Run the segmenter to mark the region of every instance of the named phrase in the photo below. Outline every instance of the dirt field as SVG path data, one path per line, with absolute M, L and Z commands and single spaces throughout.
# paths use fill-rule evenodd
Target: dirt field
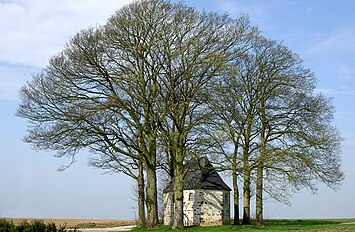
M 54 223 L 58 226 L 59 225 L 65 225 L 70 228 L 103 228 L 114 227 L 131 225 L 135 225 L 135 221 L 133 220 L 107 220 L 85 219 L 60 219 L 38 218 L 5 218 L 6 220 L 13 221 L 13 223 L 18 224 L 24 221 L 28 221 L 29 222 L 37 220 L 43 221 L 45 223 Z

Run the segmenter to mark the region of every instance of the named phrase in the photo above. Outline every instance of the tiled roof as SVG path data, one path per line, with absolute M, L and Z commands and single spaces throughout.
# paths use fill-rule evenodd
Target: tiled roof
M 185 190 L 198 189 L 221 190 L 231 191 L 231 190 L 222 179 L 217 172 L 210 162 L 207 158 L 203 158 L 197 159 L 188 162 L 184 169 L 189 169 L 184 179 L 184 183 L 183 188 Z M 174 187 L 174 178 L 165 188 L 163 192 L 165 193 L 173 191 Z

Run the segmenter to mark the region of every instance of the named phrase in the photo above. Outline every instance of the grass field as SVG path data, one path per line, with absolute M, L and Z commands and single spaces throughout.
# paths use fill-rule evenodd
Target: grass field
M 189 227 L 184 230 L 190 232 L 210 232 L 239 231 L 243 232 L 258 231 L 319 231 L 330 232 L 343 231 L 341 232 L 350 231 L 355 231 L 355 219 L 321 219 L 317 220 L 314 219 L 310 220 L 266 220 L 264 226 L 243 225 L 235 226 L 230 225 L 209 227 Z M 134 229 L 133 232 L 141 232 L 146 231 L 159 232 L 163 232 L 174 231 L 166 226 L 162 226 L 158 228 L 150 230 L 138 229 Z
M 47 224 L 50 223 L 54 223 L 58 226 L 62 225 L 66 225 L 69 228 L 103 228 L 114 227 L 130 225 L 135 225 L 135 221 L 133 220 L 107 220 L 85 219 L 59 219 L 39 218 L 3 218 L 8 221 L 12 221 L 15 224 L 19 224 L 25 221 L 30 222 L 37 221 L 41 221 Z
M 266 220 L 264 226 L 243 225 L 235 226 L 230 225 L 205 227 L 188 227 L 183 231 L 192 232 L 218 232 L 239 231 L 243 232 L 258 231 L 298 231 L 296 232 L 305 231 L 315 231 L 334 232 L 339 231 L 343 232 L 348 231 L 355 231 L 355 219 L 317 219 L 295 220 L 278 220 L 274 219 L 272 220 Z M 105 228 L 129 225 L 135 225 L 135 220 L 106 220 L 84 219 L 54 219 L 42 218 L 38 219 L 32 218 L 6 218 L 6 220 L 11 221 L 15 224 L 19 224 L 24 221 L 31 222 L 37 220 L 42 221 L 45 223 L 54 223 L 58 226 L 65 225 L 69 228 Z M 141 229 L 133 229 L 132 232 L 169 232 L 174 230 L 167 226 L 159 226 L 158 228 L 149 230 Z

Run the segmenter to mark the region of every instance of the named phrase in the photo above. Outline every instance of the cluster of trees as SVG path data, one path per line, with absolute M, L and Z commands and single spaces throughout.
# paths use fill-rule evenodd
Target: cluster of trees
M 239 185 L 243 182 L 243 223 L 250 224 L 250 199 L 255 188 L 256 198 L 256 220 L 261 223 L 263 219 L 263 192 L 279 200 L 286 200 L 288 192 L 306 187 L 316 191 L 316 183 L 320 181 L 333 188 L 337 187 L 343 178 L 339 149 L 341 140 L 338 132 L 331 124 L 333 110 L 330 100 L 321 94 L 314 94 L 315 78 L 312 72 L 304 67 L 300 59 L 286 47 L 262 36 L 257 28 L 251 27 L 246 17 L 233 19 L 228 16 L 198 11 L 181 3 L 173 3 L 163 0 L 142 0 L 131 3 L 119 10 L 103 26 L 82 30 L 70 40 L 62 52 L 50 59 L 48 66 L 20 90 L 21 101 L 17 114 L 29 120 L 29 129 L 25 141 L 31 143 L 38 149 L 55 150 L 59 156 L 75 156 L 81 149 L 89 149 L 92 155 L 89 162 L 92 166 L 126 174 L 136 180 L 138 188 L 139 225 L 150 228 L 158 225 L 157 188 L 157 169 L 165 170 L 174 183 L 175 210 L 174 229 L 183 229 L 183 164 L 192 157 L 208 156 L 219 163 L 220 167 L 231 172 L 233 177 L 235 224 L 239 224 Z

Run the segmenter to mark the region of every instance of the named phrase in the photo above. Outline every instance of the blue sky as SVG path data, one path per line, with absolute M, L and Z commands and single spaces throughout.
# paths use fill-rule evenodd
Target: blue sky
M 31 75 L 37 72 L 46 65 L 51 56 L 62 50 L 69 38 L 80 30 L 92 25 L 102 24 L 116 10 L 131 0 L 64 0 L 60 1 L 50 0 L 0 0 L 0 174 L 1 178 L 0 205 L 0 217 L 31 217 L 135 219 L 135 203 L 132 199 L 132 190 L 133 182 L 123 174 L 105 175 L 103 171 L 87 166 L 87 153 L 81 152 L 77 161 L 72 167 L 63 172 L 56 171 L 59 166 L 70 163 L 69 159 L 56 159 L 53 152 L 34 151 L 29 144 L 22 143 L 22 139 L 26 131 L 26 121 L 14 115 L 19 102 L 17 93 L 19 88 L 31 79 Z M 319 79 L 317 90 L 332 98 L 336 109 L 334 124 L 339 128 L 344 138 L 343 147 L 343 168 L 346 174 L 346 178 L 341 188 L 335 192 L 320 184 L 318 194 L 314 195 L 306 191 L 295 194 L 291 199 L 291 208 L 268 199 L 265 206 L 265 218 L 334 218 L 355 217 L 355 157 L 353 153 L 355 147 L 355 2 L 351 0 L 268 0 L 264 1 L 250 0 L 219 0 L 199 1 L 185 0 L 186 4 L 210 11 L 227 12 L 233 17 L 237 17 L 241 14 L 249 14 L 252 24 L 258 25 L 267 37 L 281 41 L 302 58 L 306 67 L 311 68 Z

